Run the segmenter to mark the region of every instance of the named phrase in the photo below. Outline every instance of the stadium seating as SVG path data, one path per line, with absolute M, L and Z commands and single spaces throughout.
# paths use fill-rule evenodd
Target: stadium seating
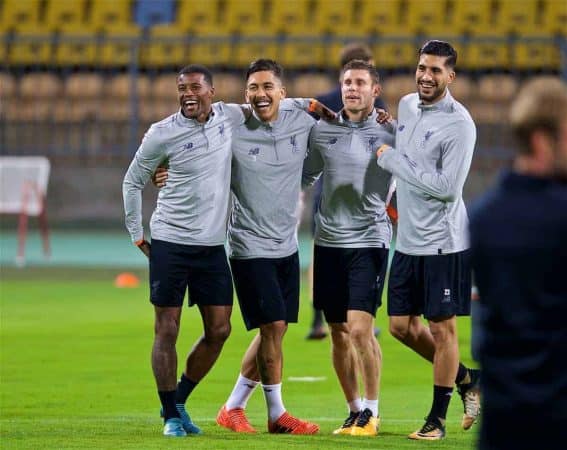
M 265 18 L 267 13 L 264 9 L 264 0 L 246 0 L 237 2 L 231 1 L 226 3 L 226 7 L 222 9 L 222 15 L 221 28 L 231 33 L 236 33 L 244 35 L 249 35 L 272 34 L 271 29 L 265 26 Z
M 361 26 L 361 11 L 357 8 L 354 0 L 344 0 L 340 2 L 334 1 L 319 2 L 314 12 L 314 25 L 312 30 L 318 33 L 337 36 L 352 36 L 362 38 L 366 36 L 365 30 Z
M 403 6 L 401 0 L 381 0 L 378 5 L 375 0 L 361 0 L 360 5 L 360 27 L 363 32 L 369 34 L 377 34 L 384 36 L 391 34 L 399 34 L 403 31 L 401 28 L 401 19 Z
M 85 19 L 85 14 L 86 0 L 60 0 L 56 1 L 48 1 L 45 16 L 45 28 L 51 31 L 77 32 L 85 29 L 86 22 Z
M 446 0 L 413 0 L 410 4 L 406 11 L 407 21 L 405 28 L 409 33 L 422 35 L 431 33 L 431 30 L 444 30 L 449 24 L 446 23 L 446 12 L 447 4 Z
M 307 98 L 311 98 L 321 94 L 327 92 L 336 86 L 338 80 L 333 79 L 327 75 L 316 73 L 307 73 L 296 76 L 289 88 L 289 95 L 293 97 Z
M 58 66 L 92 66 L 96 63 L 97 57 L 97 46 L 92 36 L 92 32 L 78 29 L 71 32 L 59 33 L 55 48 L 54 63 Z
M 28 30 L 38 26 L 40 22 L 40 0 L 5 0 L 2 9 L 2 13 L 0 23 L 0 30 L 7 31 L 18 31 L 23 28 Z
M 493 24 L 493 4 L 492 0 L 476 0 L 474 1 L 456 1 L 452 3 L 452 7 L 449 11 L 448 23 L 451 23 L 452 32 L 470 35 L 480 35 L 493 32 L 492 28 Z
M 496 29 L 500 31 L 504 34 L 512 33 L 525 34 L 523 33 L 532 34 L 538 31 L 539 26 L 537 20 L 540 13 L 540 2 L 537 0 L 524 0 L 520 1 L 514 0 L 500 0 L 497 2 L 496 25 Z
M 311 20 L 312 16 L 310 8 L 311 2 L 308 0 L 299 0 L 289 1 L 275 0 L 271 2 L 271 10 L 264 27 L 271 30 L 276 34 L 287 34 L 293 36 L 309 35 L 314 33 L 313 24 Z
M 106 1 L 95 1 L 91 3 L 91 8 L 90 15 L 88 19 L 90 28 L 97 32 L 103 31 L 110 32 L 115 32 L 122 35 L 124 29 L 132 30 L 138 28 L 132 19 L 133 16 L 132 11 L 134 2 L 130 0 L 108 0 Z

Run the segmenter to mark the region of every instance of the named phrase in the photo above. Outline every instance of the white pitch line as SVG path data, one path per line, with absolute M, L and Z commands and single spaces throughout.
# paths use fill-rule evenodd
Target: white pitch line
M 328 378 L 324 376 L 319 376 L 315 377 L 313 376 L 309 376 L 297 377 L 291 376 L 287 378 L 288 381 L 295 382 L 315 382 L 324 381 Z

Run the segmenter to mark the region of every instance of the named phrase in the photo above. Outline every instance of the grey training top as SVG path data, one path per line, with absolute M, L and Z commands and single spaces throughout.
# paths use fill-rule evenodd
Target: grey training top
M 180 111 L 158 122 L 151 125 L 135 155 L 124 178 L 123 191 L 126 225 L 133 241 L 143 239 L 141 191 L 161 162 L 167 160 L 169 165 L 167 183 L 159 192 L 156 206 L 150 224 L 152 238 L 180 244 L 213 246 L 225 244 L 229 204 L 229 187 L 232 137 L 234 129 L 244 122 L 245 118 L 239 106 L 217 102 L 212 105 L 212 112 L 204 124 L 185 117 Z
M 298 221 L 296 210 L 301 187 L 301 170 L 306 153 L 309 133 L 316 122 L 305 110 L 309 101 L 288 99 L 281 102 L 277 120 L 271 124 L 262 122 L 254 115 L 244 124 L 237 128 L 233 136 L 233 154 L 231 187 L 233 195 L 233 209 L 229 225 L 228 237 L 231 257 L 243 259 L 254 258 L 277 258 L 289 256 L 297 251 L 298 246 L 296 229 Z
M 400 100 L 398 111 L 398 126 L 396 136 L 396 147 L 381 154 L 378 158 L 378 165 L 393 173 L 397 184 L 397 203 L 399 218 L 396 242 L 396 250 L 409 255 L 432 255 L 459 252 L 468 248 L 468 221 L 466 209 L 462 197 L 462 191 L 470 166 L 476 139 L 476 128 L 467 110 L 447 92 L 443 99 L 432 105 L 422 105 L 417 93 L 407 95 Z
M 338 122 L 330 123 L 320 121 L 314 128 L 311 134 L 309 155 L 305 161 L 303 179 L 304 184 L 312 184 L 322 172 L 324 176 L 319 210 L 315 217 L 315 243 L 322 246 L 351 248 L 372 247 L 389 247 L 392 232 L 391 223 L 386 212 L 385 203 L 392 175 L 376 165 L 376 149 L 383 144 L 394 145 L 394 131 L 390 125 L 381 125 L 376 122 L 376 112 L 374 111 L 362 122 L 350 122 L 340 115 Z

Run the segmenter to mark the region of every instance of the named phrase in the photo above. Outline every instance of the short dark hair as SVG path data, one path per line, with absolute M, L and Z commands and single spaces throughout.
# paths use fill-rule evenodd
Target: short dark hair
M 373 59 L 373 55 L 371 50 L 366 44 L 360 43 L 352 43 L 345 46 L 342 50 L 340 56 L 340 62 L 342 67 L 349 62 L 353 60 L 360 60 L 368 62 Z
M 275 76 L 281 80 L 283 79 L 284 71 L 282 66 L 274 60 L 265 58 L 261 58 L 252 62 L 249 66 L 246 73 L 246 81 L 254 73 L 262 71 L 267 71 L 272 72 Z
M 370 74 L 372 81 L 376 84 L 380 83 L 380 77 L 378 72 L 375 66 L 368 62 L 363 60 L 356 59 L 346 63 L 343 67 L 341 71 L 341 75 L 340 77 L 342 81 L 344 74 L 347 70 L 366 70 Z
M 448 43 L 444 41 L 436 40 L 430 40 L 425 42 L 418 52 L 418 56 L 425 54 L 446 57 L 445 65 L 452 69 L 455 67 L 457 60 L 457 53 L 455 49 Z
M 206 82 L 211 86 L 213 86 L 213 76 L 210 70 L 205 67 L 205 66 L 197 64 L 192 64 L 184 67 L 178 72 L 178 77 L 185 74 L 189 74 L 196 73 L 203 74 Z

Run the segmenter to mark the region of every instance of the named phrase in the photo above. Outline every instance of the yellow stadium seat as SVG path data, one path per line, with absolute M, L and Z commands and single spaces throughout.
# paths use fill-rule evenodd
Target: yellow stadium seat
M 300 35 L 313 33 L 314 24 L 310 21 L 312 16 L 310 9 L 311 4 L 310 0 L 296 0 L 292 1 L 286 0 L 272 0 L 271 5 L 271 11 L 265 28 L 273 30 L 274 33 L 279 34 Z
M 12 44 L 10 48 L 8 60 L 10 64 L 23 65 L 48 64 L 52 62 L 52 44 L 53 36 L 46 31 L 33 27 L 28 30 L 20 29 L 16 35 L 16 39 Z
M 318 41 L 319 36 L 307 36 L 307 39 L 297 39 L 286 40 L 281 46 L 278 51 L 279 61 L 286 69 L 297 68 L 309 68 L 323 66 L 326 64 L 325 56 L 326 54 L 324 45 Z
M 529 33 L 533 33 L 537 31 L 539 26 L 536 20 L 539 14 L 539 0 L 499 0 L 497 3 L 498 7 L 496 17 L 495 30 L 498 30 L 505 34 L 510 33 L 517 33 L 522 34 Z
M 133 0 L 98 0 L 91 3 L 90 15 L 88 19 L 91 27 L 98 31 L 107 31 L 119 33 L 125 27 L 133 27 L 132 14 Z
M 400 41 L 380 41 L 372 46 L 376 66 L 381 69 L 386 69 L 408 67 L 414 67 L 417 62 L 417 50 L 414 42 L 403 38 L 408 38 L 408 36 L 400 36 Z
M 185 32 L 189 32 L 193 34 L 203 34 L 207 35 L 214 34 L 220 31 L 218 21 L 219 9 L 218 0 L 179 0 L 176 18 L 175 26 Z
M 567 37 L 567 2 L 564 0 L 544 0 L 544 8 L 542 18 L 543 31 L 546 33 L 562 35 L 563 37 Z
M 450 11 L 449 22 L 452 29 L 451 31 L 455 33 L 465 33 L 475 35 L 489 33 L 493 32 L 492 28 L 493 26 L 494 18 L 492 6 L 493 4 L 492 0 L 463 0 L 453 2 L 453 7 Z
M 405 32 L 402 23 L 402 2 L 399 0 L 361 0 L 360 5 L 361 30 L 365 33 L 369 33 L 385 35 L 392 33 L 398 33 Z
M 8 61 L 8 35 L 0 33 L 0 61 Z
M 125 27 L 119 32 L 105 33 L 104 38 L 98 49 L 97 58 L 97 63 L 103 66 L 125 66 L 129 64 L 134 60 L 139 58 L 139 53 L 141 49 L 138 49 L 138 54 L 133 54 L 133 49 L 138 43 L 141 33 L 139 27 L 134 26 Z
M 234 45 L 231 54 L 231 64 L 238 66 L 247 66 L 254 60 L 261 58 L 268 58 L 278 60 L 277 44 L 273 41 L 270 41 L 262 36 L 253 37 L 248 35 L 245 39 L 237 41 Z
M 514 68 L 521 70 L 560 69 L 561 63 L 561 51 L 557 44 L 549 37 L 544 36 L 544 40 L 530 39 L 535 37 L 524 35 L 513 44 L 513 56 L 512 60 Z
M 74 31 L 74 32 L 59 34 L 60 38 L 57 43 L 55 49 L 55 56 L 54 60 L 55 64 L 62 66 L 73 65 L 94 65 L 96 61 L 97 46 L 95 33 L 87 31 Z
M 142 65 L 149 67 L 180 66 L 185 65 L 188 59 L 188 46 L 181 31 L 174 27 L 159 26 L 150 29 L 150 39 L 148 43 L 144 48 L 142 55 Z
M 312 30 L 319 33 L 343 36 L 364 36 L 365 32 L 361 26 L 362 19 L 358 9 L 355 6 L 355 0 L 328 0 L 319 2 L 314 14 L 314 22 Z
M 86 26 L 85 21 L 85 12 L 86 0 L 52 0 L 47 2 L 46 6 L 45 23 L 45 27 L 51 31 L 75 31 L 84 30 Z
M 227 31 L 233 33 L 237 33 L 245 35 L 269 34 L 272 32 L 265 24 L 265 20 L 267 12 L 264 9 L 264 0 L 231 0 L 226 3 L 226 8 L 223 16 L 225 20 L 221 23 L 222 28 Z
M 296 76 L 294 81 L 290 87 L 289 90 L 288 96 L 304 98 L 311 98 L 326 93 L 335 87 L 338 82 L 338 78 L 334 79 L 325 74 L 313 73 L 304 73 Z
M 17 31 L 22 28 L 27 29 L 32 29 L 40 24 L 40 4 L 41 0 L 5 0 L 2 10 L 2 14 L 0 24 L 0 30 L 6 31 L 13 30 Z
M 406 32 L 425 34 L 438 33 L 446 27 L 447 15 L 447 0 L 409 0 L 407 11 L 407 22 L 404 28 Z
M 230 39 L 230 35 L 217 35 L 219 36 L 205 37 L 201 37 L 193 39 L 189 47 L 189 59 L 187 63 L 196 63 L 203 64 L 207 66 L 222 66 L 232 64 L 232 59 Z
M 466 45 L 465 56 L 459 59 L 458 63 L 458 67 L 472 70 L 497 69 L 510 67 L 511 63 L 511 59 L 510 50 L 506 42 L 501 40 L 496 40 L 502 36 L 492 36 L 492 40 L 488 39 L 484 40 L 472 41 Z

